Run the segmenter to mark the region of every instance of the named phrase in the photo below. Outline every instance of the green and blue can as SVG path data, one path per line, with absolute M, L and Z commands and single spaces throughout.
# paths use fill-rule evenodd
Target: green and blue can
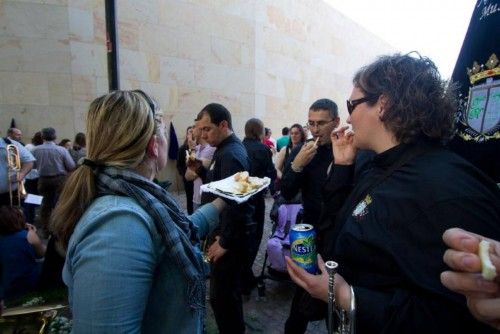
M 316 233 L 313 226 L 309 224 L 296 224 L 291 229 L 289 237 L 291 248 L 291 257 L 296 264 L 312 274 L 317 274 L 317 263 L 316 240 Z

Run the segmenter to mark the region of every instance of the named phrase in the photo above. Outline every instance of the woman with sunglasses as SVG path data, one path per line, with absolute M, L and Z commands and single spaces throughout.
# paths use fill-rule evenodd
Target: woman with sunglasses
M 344 310 L 351 311 L 355 303 L 355 325 L 357 333 L 486 333 L 492 330 L 475 320 L 467 310 L 464 298 L 444 287 L 440 281 L 440 274 L 446 267 L 442 259 L 446 247 L 442 240 L 443 231 L 451 227 L 459 227 L 497 240 L 500 236 L 500 191 L 494 183 L 472 165 L 443 147 L 443 143 L 452 135 L 455 110 L 455 101 L 453 88 L 442 80 L 434 64 L 429 59 L 418 56 L 397 54 L 392 56 L 384 56 L 358 71 L 353 80 L 354 87 L 347 104 L 352 133 L 345 127 L 331 133 L 335 163 L 323 193 L 328 200 L 323 214 L 334 218 L 335 223 L 326 240 L 328 246 L 323 251 L 326 259 L 338 262 L 339 268 L 335 280 L 336 303 Z M 321 275 L 309 275 L 288 259 L 289 272 L 293 279 L 317 298 L 327 301 L 328 275 L 323 271 Z M 377 154 L 368 167 L 363 170 L 353 186 L 354 160 L 358 149 L 372 150 Z M 324 263 L 320 260 L 319 267 L 324 268 Z
M 165 125 L 156 103 L 142 91 L 115 91 L 98 98 L 91 103 L 87 117 L 87 156 L 66 182 L 53 216 L 52 228 L 59 240 L 67 251 L 63 279 L 69 290 L 69 300 L 73 317 L 73 333 L 158 333 L 201 333 L 203 329 L 205 286 L 204 264 L 197 244 L 200 237 L 204 236 L 217 224 L 219 212 L 225 204 L 219 199 L 198 209 L 193 215 L 187 217 L 171 195 L 151 181 L 167 163 L 167 140 L 165 136 Z

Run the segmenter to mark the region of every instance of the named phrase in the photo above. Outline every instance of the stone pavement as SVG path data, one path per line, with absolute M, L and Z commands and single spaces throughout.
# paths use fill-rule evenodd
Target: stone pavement
M 247 334 L 261 333 L 268 334 L 276 334 L 283 333 L 284 324 L 287 318 L 295 286 L 293 282 L 277 281 L 270 279 L 265 279 L 265 285 L 266 299 L 258 299 L 257 289 L 253 290 L 249 300 L 244 301 L 244 308 L 245 320 L 247 327 Z M 263 236 L 259 252 L 254 264 L 254 272 L 256 276 L 260 275 L 265 255 L 265 249 L 267 241 L 271 234 L 272 223 L 269 218 L 269 211 L 274 200 L 270 197 L 266 197 L 266 219 Z M 311 322 L 306 333 L 311 334 L 322 334 L 327 333 L 325 321 L 318 321 L 316 322 Z M 207 317 L 206 321 L 208 334 L 213 334 L 218 333 L 211 309 L 207 300 Z M 185 208 L 185 194 L 174 192 L 171 193 L 178 199 L 179 203 Z

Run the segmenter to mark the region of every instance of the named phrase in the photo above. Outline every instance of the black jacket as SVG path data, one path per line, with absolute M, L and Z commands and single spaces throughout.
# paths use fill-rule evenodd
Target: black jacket
M 400 145 L 376 156 L 353 187 L 352 179 L 354 171 L 352 166 L 335 166 L 324 189 L 327 213 L 336 219 L 334 232 L 325 241 L 329 242 L 326 258 L 339 262 L 339 272 L 354 289 L 357 306 L 356 333 L 488 333 L 494 331 L 473 318 L 466 307 L 464 298 L 444 287 L 440 281 L 440 273 L 447 269 L 442 259 L 446 247 L 442 240 L 442 234 L 448 228 L 459 227 L 500 241 L 500 189 L 480 171 L 453 153 L 442 148 L 432 147 L 409 160 L 366 193 L 358 190 L 377 179 L 393 164 L 413 146 Z
M 224 140 L 218 145 L 206 174 L 206 183 L 208 183 L 226 178 L 238 172 L 245 171 L 250 171 L 250 162 L 246 151 L 240 140 L 233 134 Z M 251 225 L 252 223 L 253 206 L 248 203 L 236 204 L 235 202 L 227 201 L 230 206 L 221 213 L 219 227 L 217 234 L 221 237 L 219 241 L 220 245 L 226 249 L 241 249 L 244 245 L 246 226 Z M 208 203 L 217 197 L 209 193 L 202 193 L 202 204 Z
M 317 226 L 322 206 L 322 197 L 321 190 L 327 179 L 327 170 L 333 159 L 331 145 L 323 145 L 318 147 L 317 153 L 308 165 L 304 167 L 303 171 L 299 173 L 292 171 L 290 163 L 286 163 L 281 182 L 281 195 L 287 200 L 293 199 L 298 192 L 302 190 L 302 198 L 304 210 L 303 222 Z M 295 148 L 290 155 L 288 162 L 292 162 L 302 147 Z
M 274 178 L 276 175 L 276 170 L 272 161 L 272 153 L 269 147 L 265 145 L 260 141 L 256 139 L 252 139 L 244 138 L 243 143 L 249 157 L 251 166 L 250 171 L 250 176 L 256 176 L 261 178 L 265 177 Z

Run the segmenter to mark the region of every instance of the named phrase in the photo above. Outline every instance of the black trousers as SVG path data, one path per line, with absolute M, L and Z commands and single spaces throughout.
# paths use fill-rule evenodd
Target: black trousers
M 257 280 L 254 275 L 252 267 L 259 249 L 259 248 L 263 234 L 263 230 L 265 218 L 265 204 L 264 193 L 262 192 L 253 197 L 250 202 L 255 208 L 252 218 L 253 226 L 248 226 L 246 235 L 247 239 L 247 246 L 245 260 L 243 265 L 242 282 L 242 290 L 243 294 L 248 295 L 257 284 Z
M 309 320 L 300 310 L 300 303 L 302 298 L 302 294 L 307 292 L 299 287 L 297 287 L 292 302 L 290 310 L 289 316 L 285 323 L 285 329 L 284 334 L 302 334 L 306 331 L 309 321 Z
M 23 210 L 26 220 L 26 222 L 33 224 L 34 224 L 35 216 L 35 210 L 37 205 L 33 204 L 25 203 L 23 203 Z M 38 182 L 38 178 L 36 179 L 26 179 L 25 182 L 25 188 L 27 192 L 27 193 L 31 194 L 38 195 L 38 188 L 37 190 Z
M 194 192 L 193 188 L 194 186 L 193 181 L 186 181 L 183 177 L 184 188 L 185 186 L 186 199 L 187 211 L 190 216 L 193 212 L 193 196 Z
M 61 176 L 48 177 L 44 177 L 40 176 L 38 182 L 38 190 L 39 194 L 43 196 L 43 198 L 40 210 L 40 227 L 46 232 L 48 231 L 51 213 L 56 204 L 63 186 L 66 179 L 66 175 L 59 175 Z
M 9 192 L 5 192 L 0 194 L 0 206 L 10 206 L 10 197 Z M 17 189 L 12 192 L 12 202 L 13 206 L 18 206 L 19 204 L 19 198 L 17 193 Z
M 292 302 L 289 316 L 285 324 L 285 334 L 302 334 L 306 331 L 309 321 L 316 321 L 324 319 L 326 320 L 328 307 L 327 303 L 311 297 L 307 291 L 298 286 L 297 287 Z
M 242 257 L 238 251 L 229 250 L 228 252 L 212 265 L 212 271 L 210 279 L 210 301 L 214 314 L 215 318 L 220 334 L 238 334 L 245 333 L 245 328 L 240 283 L 243 264 L 241 259 Z

